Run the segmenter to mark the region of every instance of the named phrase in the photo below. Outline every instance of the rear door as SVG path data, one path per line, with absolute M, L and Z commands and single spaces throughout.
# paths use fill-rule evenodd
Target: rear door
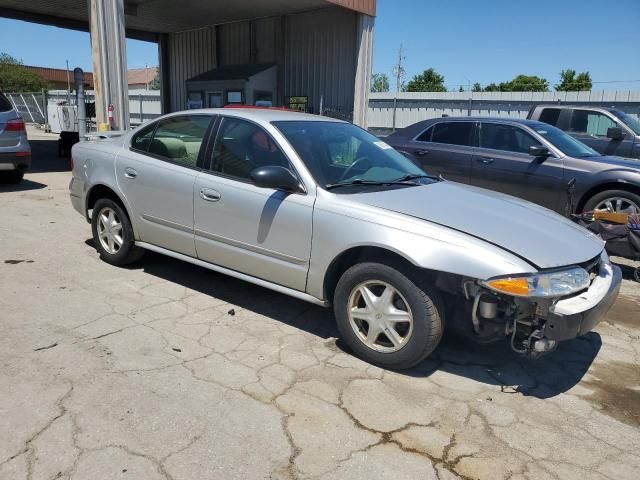
M 116 162 L 116 174 L 118 183 L 128 202 L 131 207 L 135 231 L 142 241 L 177 252 L 196 257 L 195 249 L 193 221 L 193 186 L 200 169 L 200 155 L 204 138 L 213 116 L 199 114 L 172 116 L 151 124 L 134 135 L 129 146 L 125 145 Z
M 476 142 L 476 121 L 442 121 L 432 125 L 413 140 L 403 146 L 403 150 L 410 154 L 414 162 L 429 174 L 434 175 L 441 175 L 448 180 L 464 183 L 470 183 L 471 160 Z
M 562 159 L 551 156 L 543 159 L 529 155 L 529 146 L 542 146 L 543 142 L 527 130 L 518 125 L 493 122 L 481 122 L 479 126 L 479 146 L 474 156 L 471 183 L 477 186 L 519 197 L 555 210 L 561 210 L 566 189 L 564 185 Z
M 195 223 L 195 239 L 198 256 L 202 260 L 300 291 L 305 290 L 311 250 L 312 221 L 315 190 L 302 193 L 291 193 L 254 186 L 248 176 L 255 167 L 273 165 L 286 167 L 295 173 L 295 169 L 272 136 L 259 125 L 244 119 L 225 117 L 221 121 L 211 147 L 207 151 L 207 166 L 198 176 L 194 187 Z
M 627 134 L 623 140 L 612 140 L 607 137 L 608 128 L 615 127 L 621 127 L 626 133 L 626 127 L 618 122 L 612 115 L 594 110 L 582 109 L 574 109 L 572 113 L 571 120 L 568 131 L 571 135 L 583 142 L 603 155 L 616 155 L 626 157 L 631 157 L 633 148 L 634 136 Z

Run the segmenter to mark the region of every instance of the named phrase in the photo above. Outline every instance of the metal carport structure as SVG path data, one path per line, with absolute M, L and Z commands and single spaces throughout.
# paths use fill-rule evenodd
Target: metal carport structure
M 182 110 L 186 105 L 186 79 L 221 66 L 257 63 L 275 63 L 278 67 L 278 82 L 277 103 L 281 104 L 285 97 L 307 97 L 310 111 L 318 113 L 321 103 L 326 108 L 365 127 L 371 67 L 372 47 L 376 0 L 210 0 L 0 0 L 0 16 L 91 32 L 93 61 L 96 84 L 98 123 L 106 122 L 106 111 L 109 104 L 113 104 L 117 128 L 128 127 L 128 108 L 126 102 L 126 59 L 125 36 L 158 42 L 163 105 L 164 111 Z

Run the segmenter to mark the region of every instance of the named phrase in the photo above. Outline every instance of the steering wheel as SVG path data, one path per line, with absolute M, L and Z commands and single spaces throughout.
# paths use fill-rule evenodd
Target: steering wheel
M 360 157 L 345 170 L 340 179 L 340 181 L 344 181 L 346 179 L 350 178 L 350 174 L 357 170 L 359 166 L 361 169 L 364 164 L 372 165 L 369 159 L 365 157 Z

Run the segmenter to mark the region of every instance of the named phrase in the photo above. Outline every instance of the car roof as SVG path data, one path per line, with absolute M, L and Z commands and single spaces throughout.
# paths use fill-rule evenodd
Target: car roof
M 570 109 L 579 109 L 598 110 L 602 110 L 610 112 L 617 110 L 613 107 L 598 106 L 586 105 L 578 105 L 550 103 L 551 104 L 538 104 L 534 107 L 538 108 L 542 107 L 543 108 L 547 108 Z
M 532 120 L 520 118 L 506 117 L 463 116 L 448 116 L 446 117 L 438 117 L 415 123 L 397 131 L 387 137 L 391 140 L 394 138 L 413 138 L 435 123 L 444 122 L 462 121 L 467 122 L 475 122 L 517 124 L 524 125 L 533 128 L 539 128 L 541 124 L 547 127 L 550 126 L 537 120 Z
M 289 110 L 264 107 L 266 108 L 237 108 L 223 108 L 201 109 L 190 110 L 181 112 L 175 112 L 175 114 L 212 114 L 230 116 L 263 122 L 286 121 L 321 121 L 347 123 L 341 120 L 329 117 Z

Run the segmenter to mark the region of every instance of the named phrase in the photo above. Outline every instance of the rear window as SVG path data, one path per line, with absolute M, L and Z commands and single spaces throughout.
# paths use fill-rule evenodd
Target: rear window
M 436 124 L 433 128 L 433 132 L 431 138 L 431 142 L 467 146 L 471 146 L 473 143 L 472 136 L 474 124 L 471 122 L 444 122 Z
M 554 108 L 544 108 L 541 112 L 539 119 L 539 121 L 555 126 L 556 126 L 562 109 Z
M 13 107 L 9 100 L 1 93 L 0 94 L 0 112 L 5 112 L 13 110 Z

